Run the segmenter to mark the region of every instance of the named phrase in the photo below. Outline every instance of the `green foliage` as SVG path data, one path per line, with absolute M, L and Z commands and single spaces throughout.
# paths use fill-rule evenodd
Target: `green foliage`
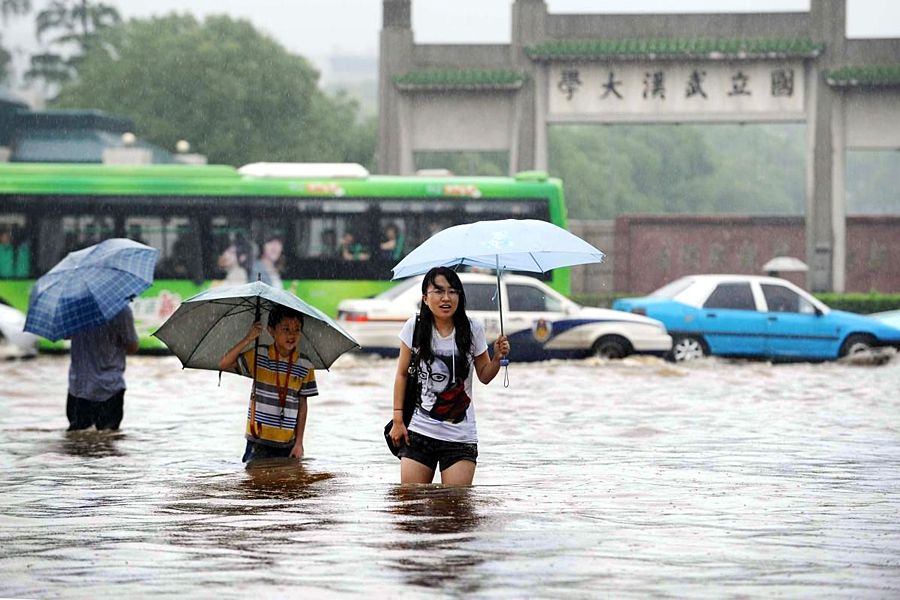
M 504 176 L 508 174 L 508 157 L 506 152 L 478 152 L 474 151 L 462 152 L 447 152 L 424 151 L 416 152 L 414 157 L 416 169 L 447 169 L 456 175 L 475 176 Z
M 80 62 L 90 49 L 98 46 L 97 42 L 102 31 L 121 22 L 121 17 L 115 8 L 100 2 L 91 2 L 87 0 L 52 0 L 36 17 L 36 31 L 39 42 L 49 34 L 53 36 L 49 41 L 50 46 L 60 50 L 75 46 L 78 51 L 66 57 L 57 50 L 34 54 L 31 59 L 31 68 L 25 74 L 26 79 L 40 79 L 54 83 L 63 83 L 71 80 L 77 75 Z
M 862 293 L 816 293 L 814 296 L 833 309 L 863 314 L 867 314 L 900 309 L 900 294 Z M 606 308 L 610 308 L 615 300 L 622 298 L 634 297 L 646 295 L 626 292 L 617 292 L 613 293 L 595 293 L 573 294 L 570 299 L 582 305 Z
M 28 13 L 31 8 L 31 4 L 30 0 L 0 0 L 0 19 L 1 17 L 3 22 L 5 25 L 9 17 L 16 15 L 23 15 Z
M 831 308 L 855 313 L 866 314 L 900 309 L 900 294 L 862 293 L 816 293 L 816 297 Z
M 0 0 L 0 20 L 5 26 L 11 17 L 25 15 L 31 10 L 31 4 L 30 0 Z M 6 81 L 10 75 L 9 66 L 12 59 L 12 54 L 2 45 L 2 35 L 0 35 L 0 82 Z
M 737 125 L 702 126 L 670 125 L 646 126 L 622 125 L 618 126 L 557 126 L 550 130 L 550 172 L 564 180 L 570 217 L 578 219 L 611 219 L 622 213 L 743 214 L 802 214 L 804 203 L 804 128 L 796 126 L 762 126 L 744 127 Z
M 900 152 L 892 150 L 868 151 L 851 151 L 847 151 L 847 210 L 849 214 L 900 214 L 900 196 L 897 191 L 900 187 Z
M 374 158 L 376 130 L 373 119 L 359 124 L 357 102 L 343 94 L 328 98 L 317 87 L 318 73 L 301 57 L 291 54 L 272 38 L 256 30 L 249 22 L 218 15 L 202 21 L 174 14 L 166 17 L 131 21 L 104 32 L 100 43 L 117 49 L 113 55 L 100 47 L 90 48 L 80 66 L 78 81 L 62 89 L 54 105 L 58 108 L 97 108 L 133 118 L 140 136 L 163 147 L 172 148 L 178 139 L 187 139 L 198 152 L 206 154 L 211 162 L 236 165 L 257 161 L 355 161 L 370 166 Z

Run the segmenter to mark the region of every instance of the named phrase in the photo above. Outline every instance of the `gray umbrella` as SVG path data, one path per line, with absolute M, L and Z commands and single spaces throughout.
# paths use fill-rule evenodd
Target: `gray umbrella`
M 184 367 L 219 371 L 219 361 L 247 332 L 255 320 L 260 320 L 264 327 L 258 343 L 273 343 L 265 327 L 269 311 L 277 304 L 296 310 L 304 315 L 299 353 L 307 356 L 316 368 L 329 368 L 340 355 L 359 346 L 356 340 L 325 314 L 289 292 L 258 281 L 234 287 L 210 289 L 184 301 L 178 309 L 153 335 L 163 341 L 180 359 Z

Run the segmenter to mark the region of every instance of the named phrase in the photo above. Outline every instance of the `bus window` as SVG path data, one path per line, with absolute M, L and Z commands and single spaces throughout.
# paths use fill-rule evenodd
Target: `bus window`
M 257 253 L 257 248 L 253 242 L 250 228 L 246 225 L 247 220 L 240 215 L 213 216 L 210 221 L 208 242 L 205 246 L 205 257 L 204 271 L 208 279 L 217 280 L 231 284 L 245 283 L 251 279 L 251 272 Z
M 286 276 L 284 272 L 294 273 L 299 239 L 297 232 L 290 219 L 282 218 L 277 219 L 271 218 L 256 218 L 252 220 L 251 231 L 252 238 L 255 243 L 256 253 L 252 261 L 250 274 L 251 280 L 259 280 L 279 288 L 283 287 L 282 278 Z
M 132 216 L 124 219 L 125 237 L 155 248 L 160 251 L 156 266 L 155 277 L 159 279 L 185 279 L 198 280 L 202 278 L 199 260 L 198 244 L 199 242 L 196 224 L 193 220 L 185 216 L 168 217 L 148 216 Z
M 30 241 L 26 232 L 28 231 L 25 214 L 7 213 L 0 215 L 0 278 L 26 278 L 30 275 L 31 267 L 31 254 Z
M 63 227 L 63 232 L 66 242 L 66 252 L 72 252 L 96 244 L 106 239 L 116 237 L 114 220 L 112 216 L 90 215 L 72 215 L 62 217 Z
M 67 215 L 60 217 L 42 217 L 38 227 L 40 242 L 38 253 L 38 268 L 41 275 L 51 269 L 70 252 L 82 249 L 108 239 L 115 237 L 115 222 L 112 216 L 90 215 Z
M 307 243 L 299 254 L 304 258 L 336 259 L 340 256 L 339 234 L 340 230 L 337 217 L 329 216 L 327 217 L 314 217 L 303 220 L 299 226 L 303 228 Z
M 377 258 L 381 260 L 396 263 L 405 255 L 406 231 L 406 221 L 401 217 L 389 217 L 380 219 L 379 224 L 379 228 L 381 233 L 378 246 Z

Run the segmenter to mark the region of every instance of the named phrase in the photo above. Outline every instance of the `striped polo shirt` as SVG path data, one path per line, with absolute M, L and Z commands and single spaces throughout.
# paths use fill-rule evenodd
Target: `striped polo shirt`
M 300 397 L 312 397 L 318 394 L 313 365 L 305 356 L 299 356 L 295 349 L 288 378 L 289 360 L 278 356 L 274 344 L 267 346 L 260 346 L 258 350 L 255 420 L 260 424 L 259 438 L 251 433 L 251 407 L 247 410 L 246 439 L 270 446 L 284 447 L 294 445 Z M 254 374 L 254 350 L 250 349 L 238 357 L 237 369 L 240 374 L 253 378 Z M 278 392 L 278 383 L 284 389 L 286 377 L 288 389 L 284 407 L 282 408 Z

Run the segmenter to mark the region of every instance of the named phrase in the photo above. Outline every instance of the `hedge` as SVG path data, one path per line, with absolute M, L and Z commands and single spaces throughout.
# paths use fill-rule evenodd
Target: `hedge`
M 900 309 L 900 294 L 866 293 L 816 293 L 816 297 L 831 308 L 857 313 L 864 314 Z M 641 294 L 627 293 L 602 293 L 588 294 L 572 294 L 572 300 L 582 305 L 609 308 L 616 299 L 621 298 L 641 296 Z

